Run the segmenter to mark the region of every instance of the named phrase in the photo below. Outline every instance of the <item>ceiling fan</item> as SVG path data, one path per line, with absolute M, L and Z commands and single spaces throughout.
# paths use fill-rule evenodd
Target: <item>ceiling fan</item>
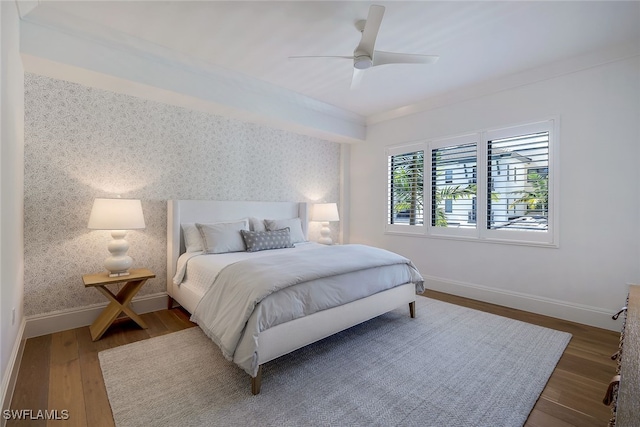
M 375 5 L 371 5 L 366 20 L 361 20 L 356 22 L 356 28 L 362 33 L 361 40 L 351 56 L 291 56 L 290 59 L 305 58 L 332 58 L 353 59 L 353 74 L 352 78 L 351 89 L 355 89 L 360 85 L 364 70 L 376 66 L 391 64 L 431 64 L 436 62 L 440 56 L 430 55 L 412 54 L 378 51 L 374 49 L 376 40 L 385 10 L 383 6 Z

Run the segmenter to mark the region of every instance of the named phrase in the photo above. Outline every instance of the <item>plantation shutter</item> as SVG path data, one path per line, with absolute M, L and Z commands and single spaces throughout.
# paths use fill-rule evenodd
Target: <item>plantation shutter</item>
M 402 152 L 398 154 L 393 154 L 388 156 L 389 173 L 388 174 L 388 205 L 387 224 L 410 225 L 415 225 L 422 226 L 424 223 L 423 213 L 424 209 L 423 191 L 424 181 L 424 150 L 418 150 L 409 152 Z
M 477 143 L 466 143 L 444 146 L 431 150 L 431 226 L 439 227 L 475 228 L 477 214 L 475 201 L 477 186 Z
M 547 231 L 549 208 L 548 180 L 549 176 L 549 132 L 545 131 L 489 140 L 487 155 L 487 170 L 488 174 L 487 189 L 489 196 L 487 202 L 488 211 L 487 220 L 487 229 L 507 229 L 518 230 Z

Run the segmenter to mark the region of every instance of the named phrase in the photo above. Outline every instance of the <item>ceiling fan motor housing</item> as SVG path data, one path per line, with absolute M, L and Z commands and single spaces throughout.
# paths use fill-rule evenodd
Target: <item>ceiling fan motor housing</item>
M 362 70 L 367 69 L 371 67 L 372 65 L 372 60 L 369 56 L 365 55 L 359 55 L 354 57 L 354 68 Z

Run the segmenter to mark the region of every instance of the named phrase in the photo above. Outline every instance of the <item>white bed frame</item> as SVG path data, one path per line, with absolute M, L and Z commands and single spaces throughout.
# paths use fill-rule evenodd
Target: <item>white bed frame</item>
M 325 310 L 275 326 L 260 333 L 258 338 L 259 350 L 259 373 L 251 381 L 252 394 L 259 394 L 261 385 L 261 365 L 300 348 L 402 306 L 408 304 L 411 317 L 415 317 L 415 284 L 408 283 L 335 308 Z M 304 234 L 308 236 L 308 221 L 309 215 L 307 203 L 276 202 L 241 202 L 183 200 L 169 200 L 167 208 L 167 288 L 170 308 L 174 300 L 190 312 L 195 309 L 200 297 L 178 286 L 174 286 L 172 280 L 175 274 L 178 257 L 186 250 L 180 224 L 184 223 L 232 221 L 248 217 L 272 219 L 284 219 L 300 217 Z

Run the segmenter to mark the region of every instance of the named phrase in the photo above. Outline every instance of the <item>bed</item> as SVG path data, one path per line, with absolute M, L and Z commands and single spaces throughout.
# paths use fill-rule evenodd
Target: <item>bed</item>
M 294 240 L 293 228 L 297 240 L 307 240 L 308 232 L 309 204 L 288 202 L 246 202 L 179 200 L 169 200 L 167 208 L 167 290 L 170 308 L 175 301 L 191 314 L 192 318 L 221 349 L 224 355 L 246 371 L 251 376 L 251 393 L 260 393 L 263 364 L 331 335 L 402 306 L 408 306 L 410 316 L 415 317 L 415 294 L 423 289 L 422 278 L 409 260 L 406 265 L 398 265 L 401 261 L 389 261 L 388 265 L 374 266 L 379 249 L 358 245 L 338 245 L 330 247 L 311 242 L 298 242 L 295 247 L 251 252 L 233 251 L 210 255 L 194 250 L 185 241 L 192 242 L 193 225 L 197 223 L 207 251 L 207 230 L 203 224 L 220 224 L 226 227 L 246 221 L 241 235 L 246 238 L 261 233 L 252 231 L 255 224 L 265 224 L 264 219 L 272 219 L 273 233 L 286 233 L 286 239 Z M 270 273 L 260 269 L 285 260 L 293 271 L 289 275 L 296 280 L 306 271 L 331 270 L 333 275 L 328 277 L 314 276 L 307 281 L 315 286 L 304 287 L 307 283 L 286 284 L 287 289 L 265 291 L 266 297 L 254 300 L 254 294 L 247 293 L 247 302 L 235 309 L 222 302 L 221 283 L 232 278 L 269 277 Z M 272 300 L 290 301 L 288 296 L 281 296 L 286 292 L 316 292 L 311 300 L 319 300 L 320 282 L 325 286 L 343 286 L 337 293 L 347 293 L 346 301 L 330 303 L 318 302 L 319 306 L 313 311 L 290 304 L 292 313 L 271 309 Z M 237 320 L 245 323 L 246 330 L 216 333 L 226 327 L 214 322 L 245 315 Z M 339 258 L 372 264 L 350 273 L 335 260 Z M 283 319 L 276 321 L 257 317 L 275 312 Z M 233 346 L 227 349 L 226 335 L 233 336 Z M 226 309 L 226 314 L 217 314 L 216 307 Z M 238 285 L 229 286 L 230 292 L 237 292 Z M 206 284 L 216 279 L 216 289 Z M 361 256 L 348 256 L 355 249 Z M 247 270 L 256 263 L 258 270 Z M 278 274 L 285 271 L 279 263 Z M 252 242 L 244 240 L 250 247 Z

